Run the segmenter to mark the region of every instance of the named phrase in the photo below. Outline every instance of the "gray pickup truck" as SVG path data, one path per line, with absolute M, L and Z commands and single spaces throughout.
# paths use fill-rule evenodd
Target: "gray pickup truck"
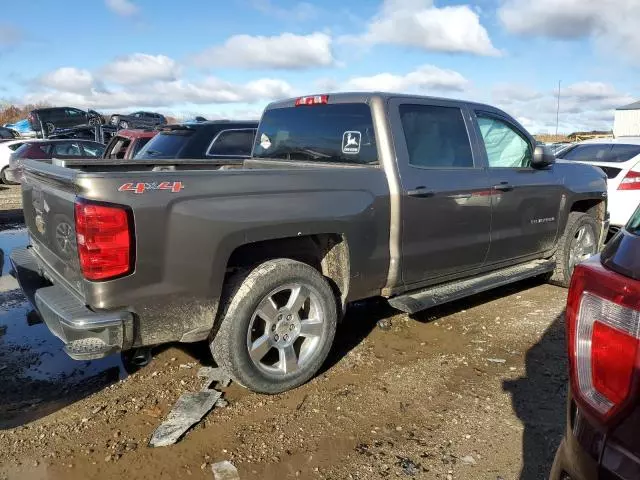
M 215 361 L 246 387 L 258 392 L 277 393 L 303 384 L 319 370 L 331 347 L 338 323 L 350 302 L 381 296 L 397 309 L 410 313 L 536 275 L 566 286 L 576 263 L 599 251 L 607 226 L 606 175 L 599 169 L 581 164 L 559 164 L 508 114 L 487 105 L 452 100 L 378 93 L 317 95 L 276 102 L 266 107 L 257 132 L 252 158 L 239 168 L 219 168 L 222 162 L 161 160 L 138 171 L 117 164 L 60 166 L 26 162 L 23 187 L 24 214 L 30 235 L 30 246 L 10 254 L 18 281 L 53 333 L 64 341 L 67 354 L 80 360 L 162 343 L 209 341 Z

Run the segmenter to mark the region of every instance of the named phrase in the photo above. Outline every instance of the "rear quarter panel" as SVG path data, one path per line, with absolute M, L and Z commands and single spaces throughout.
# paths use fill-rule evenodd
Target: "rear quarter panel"
M 131 206 L 135 227 L 136 260 L 135 271 L 129 276 L 106 282 L 84 282 L 85 302 L 96 309 L 129 308 L 145 319 L 140 325 L 140 337 L 147 344 L 178 340 L 175 332 L 187 332 L 205 325 L 213 326 L 216 305 L 222 289 L 228 260 L 236 248 L 259 241 L 325 233 L 342 233 L 348 242 L 350 258 L 350 286 L 347 301 L 374 295 L 385 285 L 389 264 L 389 198 L 387 182 L 383 170 L 375 167 L 334 168 L 159 172 L 137 172 L 131 176 L 124 174 L 93 175 L 79 174 L 77 195 L 84 198 Z M 148 189 L 144 194 L 117 191 L 121 184 L 132 182 L 181 182 L 184 187 L 180 192 Z
M 584 164 L 558 161 L 553 166 L 556 175 L 560 177 L 564 186 L 565 190 L 560 209 L 559 235 L 563 232 L 567 221 L 568 215 L 572 208 L 577 202 L 584 201 L 607 201 L 607 178 L 603 171 L 599 168 Z

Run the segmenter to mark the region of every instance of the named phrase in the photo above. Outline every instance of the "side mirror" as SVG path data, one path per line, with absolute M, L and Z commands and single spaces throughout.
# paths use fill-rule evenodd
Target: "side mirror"
M 546 168 L 554 164 L 556 159 L 550 148 L 546 146 L 538 145 L 534 148 L 534 152 L 531 166 L 534 168 L 541 169 Z

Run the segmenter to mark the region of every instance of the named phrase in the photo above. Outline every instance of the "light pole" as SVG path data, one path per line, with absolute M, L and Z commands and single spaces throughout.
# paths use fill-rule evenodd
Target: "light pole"
M 557 105 L 556 124 L 556 130 L 555 134 L 557 138 L 558 133 L 559 119 L 560 99 L 561 80 L 559 80 L 558 85 Z

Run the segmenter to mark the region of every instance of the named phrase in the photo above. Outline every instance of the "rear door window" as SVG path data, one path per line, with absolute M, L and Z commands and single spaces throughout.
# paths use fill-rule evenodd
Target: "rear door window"
M 470 142 L 460 108 L 415 104 L 404 104 L 399 106 L 399 110 L 409 156 L 409 163 L 413 166 L 428 168 L 473 168 L 474 164 Z
M 218 134 L 207 151 L 207 156 L 238 157 L 246 157 L 250 156 L 256 131 L 255 129 L 234 129 L 230 130 L 223 130 Z
M 612 148 L 610 154 L 610 159 L 609 161 L 617 163 L 625 162 L 639 155 L 640 155 L 640 145 L 615 144 Z
M 609 161 L 612 144 L 585 144 L 583 145 L 578 145 L 566 151 L 559 154 L 558 157 L 564 160 L 601 162 Z
M 42 144 L 37 143 L 33 144 L 22 145 L 24 146 L 16 152 L 16 157 L 23 159 L 47 159 L 51 158 L 51 144 Z
M 268 109 L 263 115 L 255 141 L 252 157 L 272 159 L 311 162 L 321 162 L 370 165 L 378 163 L 378 155 L 370 107 L 364 103 L 344 103 L 340 104 L 324 104 Z
M 81 157 L 83 154 L 82 148 L 80 146 L 77 142 L 62 142 L 53 144 L 52 153 L 52 157 Z

